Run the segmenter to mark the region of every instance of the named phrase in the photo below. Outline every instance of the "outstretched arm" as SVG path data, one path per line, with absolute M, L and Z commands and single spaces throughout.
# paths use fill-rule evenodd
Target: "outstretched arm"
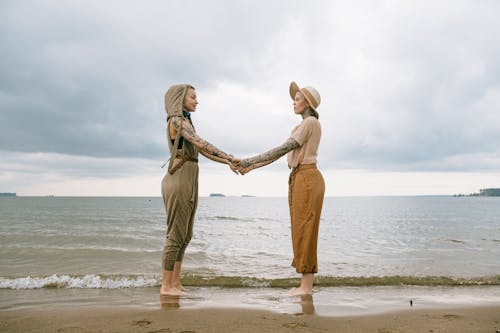
M 249 158 L 241 160 L 239 164 L 242 170 L 249 170 L 245 172 L 247 172 L 251 170 L 271 163 L 275 161 L 290 151 L 299 147 L 299 143 L 294 139 L 290 137 L 283 144 L 268 151 L 259 155 Z
M 233 163 L 237 163 L 241 160 L 235 158 L 234 157 L 232 161 L 218 157 L 216 157 L 207 153 L 204 151 L 200 151 L 200 155 L 201 154 L 207 158 L 216 162 L 229 165 L 230 169 L 236 174 L 238 174 L 238 170 L 234 165 Z
M 215 156 L 210 154 L 205 151 L 201 150 L 200 153 L 201 154 L 208 159 L 209 159 L 216 162 L 224 164 L 229 164 L 231 163 L 229 160 Z
M 275 160 L 269 160 L 269 161 L 251 164 L 249 166 L 245 167 L 241 167 L 241 165 L 237 165 L 236 168 L 239 173 L 243 175 L 251 171 L 251 170 L 259 168 L 272 163 L 278 159 L 273 159 Z
M 233 156 L 224 152 L 213 145 L 207 141 L 198 136 L 189 122 L 180 117 L 174 117 L 172 120 L 172 124 L 176 131 L 181 131 L 181 135 L 187 140 L 196 146 L 204 156 L 209 157 L 202 153 L 206 153 L 212 157 L 214 157 L 225 160 L 228 162 L 235 160 Z M 216 161 L 223 163 L 219 160 Z

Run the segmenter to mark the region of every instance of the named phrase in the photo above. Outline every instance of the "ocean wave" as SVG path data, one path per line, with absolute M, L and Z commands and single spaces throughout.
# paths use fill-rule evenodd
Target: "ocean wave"
M 154 253 L 161 252 L 161 250 L 148 248 L 133 248 L 122 246 L 113 246 L 91 245 L 86 244 L 76 245 L 47 245 L 43 244 L 37 245 L 31 245 L 13 244 L 15 245 L 0 246 L 0 253 L 5 252 L 14 252 L 19 253 L 20 249 L 22 251 L 34 252 L 43 251 L 56 251 L 95 252 L 100 252 L 104 253 L 111 252 L 136 253 L 140 254 L 143 253 Z
M 212 221 L 228 221 L 235 222 L 239 221 L 246 222 L 259 222 L 263 221 L 265 222 L 269 221 L 276 222 L 282 222 L 280 221 L 282 220 L 265 217 L 258 216 L 252 217 L 238 217 L 232 216 L 218 215 L 214 215 L 216 216 L 211 216 L 205 217 L 205 220 Z
M 161 275 L 99 275 L 91 274 L 82 276 L 60 275 L 54 275 L 43 277 L 18 277 L 14 278 L 0 277 L 0 289 L 39 289 L 46 288 L 89 289 L 109 289 L 132 288 L 159 287 L 161 282 Z M 440 276 L 426 276 L 422 277 L 412 276 L 392 276 L 350 277 L 316 276 L 315 285 L 321 287 L 357 287 L 380 286 L 493 286 L 500 285 L 500 275 L 495 276 L 471 278 L 456 278 Z M 184 286 L 203 287 L 249 288 L 288 288 L 296 286 L 300 283 L 299 278 L 267 279 L 251 277 L 231 276 L 213 276 L 187 274 L 182 277 Z
M 151 287 L 159 285 L 159 278 L 154 276 L 144 276 L 140 275 L 136 276 L 116 275 L 97 275 L 91 274 L 82 276 L 58 275 L 53 275 L 46 277 L 31 277 L 31 276 L 19 278 L 0 278 L 0 289 L 30 289 L 53 288 L 84 289 L 108 289 L 131 288 Z
M 462 240 L 452 239 L 444 239 L 443 241 L 452 243 L 465 244 L 466 242 Z
M 223 216 L 217 215 L 219 216 L 212 216 L 205 218 L 208 220 L 215 221 L 213 220 L 218 220 L 235 221 L 247 221 L 248 219 L 241 218 L 232 216 Z

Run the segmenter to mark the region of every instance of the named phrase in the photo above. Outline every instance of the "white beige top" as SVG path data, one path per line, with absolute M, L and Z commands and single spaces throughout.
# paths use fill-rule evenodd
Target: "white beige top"
M 299 143 L 300 147 L 297 148 L 289 152 L 287 156 L 288 164 L 289 168 L 293 168 L 301 164 L 313 164 L 317 163 L 317 153 L 321 136 L 321 127 L 318 119 L 312 116 L 306 118 L 297 126 L 292 130 L 291 137 Z

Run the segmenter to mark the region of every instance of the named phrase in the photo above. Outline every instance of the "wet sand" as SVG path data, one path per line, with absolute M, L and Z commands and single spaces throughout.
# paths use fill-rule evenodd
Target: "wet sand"
M 173 332 L 338 332 L 372 332 L 377 333 L 428 332 L 477 332 L 494 333 L 500 329 L 500 306 L 441 309 L 416 309 L 372 315 L 332 317 L 302 314 L 287 314 L 251 309 L 227 309 L 221 308 L 187 309 L 172 307 L 167 303 L 160 309 L 129 308 L 125 307 L 75 308 L 39 310 L 8 310 L 0 311 L 0 332 L 56 332 L 60 333 L 81 332 L 146 332 L 150 333 Z
M 0 290 L 0 332 L 50 332 L 65 333 L 88 332 L 142 332 L 146 333 L 233 332 L 369 332 L 382 333 L 419 332 L 431 333 L 444 332 L 475 332 L 496 333 L 500 328 L 500 305 L 497 287 L 455 288 L 387 287 L 367 288 L 318 288 L 314 296 L 288 297 L 286 291 L 269 288 L 247 288 L 243 289 L 219 288 L 190 288 L 190 294 L 181 298 L 163 297 L 158 296 L 158 288 L 101 289 L 60 289 Z

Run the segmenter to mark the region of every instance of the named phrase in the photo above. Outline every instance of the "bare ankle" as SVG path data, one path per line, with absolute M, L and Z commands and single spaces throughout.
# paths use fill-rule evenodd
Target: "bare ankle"
M 185 293 L 178 289 L 174 287 L 168 288 L 162 288 L 164 287 L 160 288 L 160 295 L 165 296 L 181 296 L 185 294 Z

